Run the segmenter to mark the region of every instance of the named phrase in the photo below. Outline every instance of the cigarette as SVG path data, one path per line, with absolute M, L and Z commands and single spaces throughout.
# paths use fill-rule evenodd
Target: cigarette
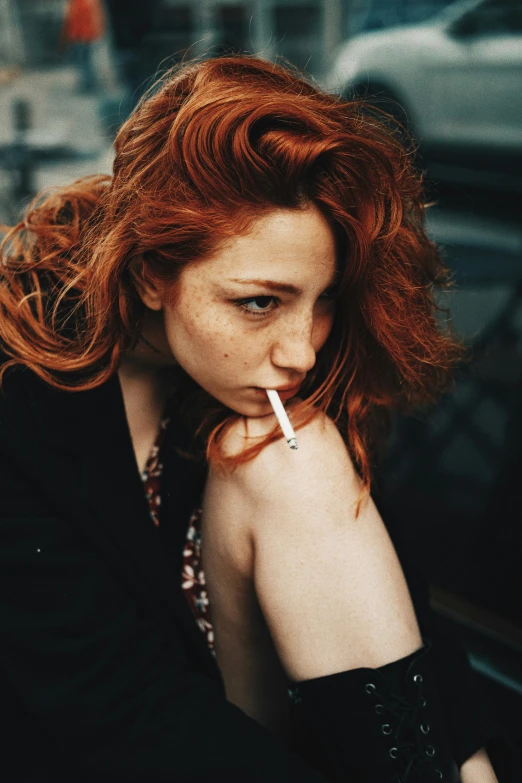
M 294 450 L 298 449 L 298 445 L 295 433 L 293 429 L 285 409 L 276 390 L 267 389 L 266 393 L 273 409 L 275 415 L 277 419 L 290 448 Z

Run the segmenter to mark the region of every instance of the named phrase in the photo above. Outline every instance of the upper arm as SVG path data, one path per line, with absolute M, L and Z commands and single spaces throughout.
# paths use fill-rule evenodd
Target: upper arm
M 252 503 L 285 502 L 294 495 L 299 496 L 303 490 L 311 497 L 315 496 L 316 484 L 324 486 L 324 482 L 341 482 L 344 492 L 348 489 L 355 501 L 359 494 L 360 482 L 349 455 L 335 424 L 319 410 L 311 421 L 297 430 L 298 450 L 291 450 L 283 437 L 265 446 L 255 458 L 239 466 L 226 476 L 226 484 L 230 493 L 239 492 Z M 273 431 L 275 417 L 271 415 L 256 419 L 238 420 L 227 434 L 223 449 L 229 454 L 234 454 L 264 438 Z
M 305 679 L 363 665 L 381 665 L 410 652 L 420 646 L 420 636 L 406 583 L 395 551 L 371 497 L 362 502 L 360 513 L 355 515 L 362 485 L 345 446 L 333 423 L 320 415 L 298 432 L 299 450 L 291 451 L 283 440 L 269 445 L 250 463 L 237 469 L 235 493 L 241 491 L 253 537 L 254 556 L 254 578 L 257 596 L 284 666 L 292 679 Z
M 298 529 L 302 535 L 308 527 L 340 524 L 344 529 L 347 519 L 354 519 L 361 488 L 361 482 L 345 445 L 334 423 L 320 412 L 297 432 L 299 449 L 291 450 L 283 438 L 267 445 L 253 460 L 239 466 L 230 474 L 222 478 L 220 489 L 223 496 L 242 508 L 243 517 L 247 516 L 254 536 L 258 538 L 272 528 L 276 527 L 289 533 Z M 248 422 L 248 434 L 259 438 L 270 431 L 269 417 Z M 238 450 L 240 429 L 239 425 L 234 434 L 234 446 Z M 288 520 L 282 529 L 281 520 Z

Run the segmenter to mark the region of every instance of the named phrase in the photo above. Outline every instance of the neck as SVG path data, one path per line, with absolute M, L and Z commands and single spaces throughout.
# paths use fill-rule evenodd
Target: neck
M 120 367 L 118 373 L 120 381 L 128 424 L 139 470 L 142 472 L 156 437 L 164 410 L 168 391 L 168 386 L 163 369 L 156 367 L 135 358 L 126 358 Z

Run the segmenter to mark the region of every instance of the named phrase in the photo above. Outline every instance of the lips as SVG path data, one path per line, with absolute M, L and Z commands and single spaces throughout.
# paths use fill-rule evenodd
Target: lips
M 289 385 L 278 387 L 270 387 L 272 388 L 279 393 L 284 392 L 291 391 L 295 391 L 299 389 L 301 384 L 299 383 L 300 384 Z
M 276 390 L 279 396 L 282 401 L 289 399 L 297 394 L 302 384 L 301 383 L 293 386 L 271 387 L 267 387 Z M 268 402 L 268 398 L 266 395 L 266 387 L 253 387 L 251 388 L 261 395 L 263 395 L 266 402 Z
M 275 389 L 278 393 L 281 400 L 283 401 L 289 399 L 297 394 L 301 385 L 296 386 L 279 388 Z

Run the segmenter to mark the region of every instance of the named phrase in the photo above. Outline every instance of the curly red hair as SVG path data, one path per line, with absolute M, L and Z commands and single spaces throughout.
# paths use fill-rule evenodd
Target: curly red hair
M 0 299 L 0 341 L 9 359 L 2 368 L 21 362 L 58 389 L 87 389 L 102 383 L 116 371 L 123 353 L 138 339 L 144 307 L 137 293 L 137 279 L 174 283 L 185 266 L 217 249 L 224 240 L 246 230 L 253 221 L 274 208 L 298 209 L 313 202 L 328 219 L 338 242 L 340 294 L 333 330 L 306 382 L 302 413 L 321 408 L 337 422 L 367 488 L 370 480 L 370 456 L 383 431 L 388 411 L 432 402 L 450 383 L 450 370 L 461 355 L 461 347 L 438 325 L 433 286 L 447 284 L 447 271 L 425 232 L 422 184 L 402 143 L 379 117 L 361 103 L 327 95 L 290 70 L 253 57 L 228 57 L 194 63 L 169 72 L 151 90 L 118 132 L 113 176 L 86 178 L 33 202 L 23 222 L 11 230 L 4 239 Z M 231 411 L 216 411 L 215 401 L 201 395 L 196 413 L 205 434 L 209 458 L 220 460 L 219 440 L 230 421 Z M 264 443 L 234 458 L 236 463 L 257 453 Z

